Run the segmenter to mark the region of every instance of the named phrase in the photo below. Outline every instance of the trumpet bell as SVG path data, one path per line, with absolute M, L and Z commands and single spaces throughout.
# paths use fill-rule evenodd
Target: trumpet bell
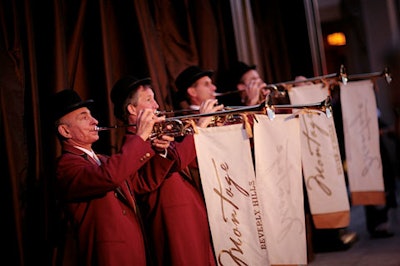
M 270 104 L 271 100 L 272 99 L 266 99 L 265 104 L 266 113 L 268 117 L 270 120 L 274 119 L 275 115 L 275 109 L 279 110 L 279 109 L 283 110 L 292 109 L 292 110 L 297 109 L 301 111 L 312 112 L 324 113 L 328 119 L 332 117 L 333 110 L 332 112 L 331 97 L 327 95 L 327 98 L 320 102 L 314 103 L 313 104 L 295 105 L 290 104 L 274 105 Z

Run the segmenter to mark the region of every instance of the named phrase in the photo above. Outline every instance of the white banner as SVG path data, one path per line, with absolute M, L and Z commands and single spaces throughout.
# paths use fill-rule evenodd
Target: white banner
M 311 103 L 320 102 L 326 99 L 329 94 L 330 96 L 329 89 L 329 88 L 322 83 L 318 83 L 320 84 L 312 84 L 300 86 L 293 87 L 288 90 L 288 94 L 290 99 L 291 104 L 307 104 Z
M 349 211 L 350 208 L 343 168 L 335 126 L 333 117 L 329 118 L 323 113 L 310 112 L 312 113 L 301 113 L 299 117 L 301 130 L 302 158 L 303 174 L 309 200 L 310 209 L 316 228 L 336 228 L 348 226 L 350 220 Z M 325 99 L 329 94 L 328 88 L 322 84 L 313 84 L 304 86 L 294 87 L 290 90 L 289 96 L 292 104 L 306 104 L 319 102 Z M 316 216 L 316 214 L 328 214 L 330 213 L 340 213 L 334 217 L 330 216 L 328 217 Z M 332 221 L 333 218 L 338 221 Z
M 257 188 L 259 199 L 262 203 L 262 212 L 264 215 L 264 226 L 267 237 L 268 254 L 271 265 L 283 265 L 296 264 L 307 265 L 307 250 L 303 194 L 301 164 L 299 122 L 297 118 L 285 120 L 291 115 L 277 114 L 272 122 L 266 115 L 256 115 L 257 122 L 254 123 L 254 148 L 256 171 Z
M 200 173 L 207 209 L 216 258 L 219 265 L 249 265 L 262 266 L 269 265 L 266 240 L 263 219 L 255 181 L 255 176 L 249 139 L 241 124 L 227 126 L 200 128 L 198 134 L 194 135 Z
M 380 152 L 379 141 L 379 128 L 378 124 L 376 100 L 373 88 L 373 83 L 369 80 L 349 82 L 345 85 L 341 83 L 340 90 L 345 144 L 345 148 L 350 190 L 353 192 L 369 192 L 384 191 L 383 175 Z

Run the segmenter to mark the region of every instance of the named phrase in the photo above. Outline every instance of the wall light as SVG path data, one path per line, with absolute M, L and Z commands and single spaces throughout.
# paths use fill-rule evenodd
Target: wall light
M 334 46 L 342 46 L 346 44 L 346 38 L 344 34 L 345 33 L 339 32 L 334 32 L 336 33 L 329 34 L 327 37 L 327 41 L 329 45 Z

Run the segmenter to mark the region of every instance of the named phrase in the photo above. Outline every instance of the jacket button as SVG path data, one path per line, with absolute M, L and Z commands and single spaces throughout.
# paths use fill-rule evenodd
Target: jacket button
M 122 210 L 123 215 L 126 215 L 126 210 L 124 210 L 126 209 Z
M 148 159 L 150 157 L 150 153 L 146 153 L 145 155 Z
M 115 197 L 118 197 L 118 195 L 116 191 L 114 194 Z

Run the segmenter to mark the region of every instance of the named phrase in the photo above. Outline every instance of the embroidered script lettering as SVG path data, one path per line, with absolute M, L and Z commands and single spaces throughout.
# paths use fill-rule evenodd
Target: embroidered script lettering
M 332 193 L 331 189 L 324 182 L 325 177 L 324 172 L 324 163 L 322 159 L 321 150 L 321 143 L 318 141 L 321 134 L 322 135 L 329 138 L 329 133 L 325 130 L 316 124 L 313 120 L 313 114 L 309 114 L 307 115 L 303 115 L 302 118 L 304 129 L 302 132 L 306 138 L 308 147 L 309 154 L 316 157 L 315 166 L 315 171 L 316 171 L 315 175 L 311 175 L 306 178 L 306 182 L 307 186 L 311 191 L 312 187 L 312 181 L 314 181 L 323 192 L 327 195 L 331 195 Z
M 370 146 L 371 135 L 370 128 L 371 119 L 368 115 L 367 108 L 366 104 L 361 103 L 356 107 L 358 107 L 358 111 L 355 115 L 354 121 L 351 121 L 350 125 L 353 125 L 358 128 L 358 132 L 361 143 L 361 148 L 363 159 L 364 166 L 363 166 L 361 174 L 362 176 L 366 176 L 372 167 L 376 165 L 379 169 L 381 167 L 381 163 L 378 156 L 371 155 Z
M 333 157 L 334 157 L 336 163 L 337 175 L 342 175 L 343 173 L 343 168 L 340 153 L 337 137 L 336 132 L 334 125 L 335 124 L 329 124 L 329 130 L 331 138 L 332 147 L 334 151 Z
M 272 163 L 272 167 L 269 171 L 276 173 L 276 183 L 274 186 L 279 195 L 278 194 L 277 208 L 279 217 L 277 217 L 282 229 L 278 234 L 279 235 L 278 240 L 280 242 L 284 239 L 289 232 L 293 230 L 297 225 L 299 234 L 304 230 L 303 225 L 300 219 L 296 217 L 291 215 L 292 214 L 291 210 L 296 209 L 289 200 L 291 196 L 290 176 L 288 164 L 288 157 L 287 152 L 290 152 L 287 148 L 282 145 L 279 145 L 274 148 L 276 148 L 276 159 Z M 285 150 L 286 154 L 282 154 Z
M 242 233 L 240 227 L 240 222 L 237 215 L 240 210 L 237 204 L 235 204 L 235 197 L 241 196 L 248 197 L 250 196 L 249 192 L 239 185 L 229 174 L 229 165 L 225 162 L 220 164 L 218 167 L 224 171 L 224 177 L 221 181 L 218 174 L 218 170 L 214 159 L 212 159 L 219 185 L 219 189 L 215 188 L 213 190 L 220 198 L 220 204 L 222 219 L 225 223 L 230 223 L 232 226 L 232 233 L 228 236 L 233 246 L 222 250 L 217 254 L 219 265 L 230 265 L 234 264 L 239 265 L 247 265 L 242 247 L 243 242 L 242 239 Z M 222 184 L 223 180 L 225 182 L 224 187 Z
M 255 181 L 250 181 L 249 186 L 250 184 L 250 194 L 254 211 L 254 214 L 256 222 L 256 226 L 260 245 L 261 250 L 262 249 L 266 249 L 266 241 L 263 228 L 262 215 L 261 213 L 259 204 L 256 190 Z

